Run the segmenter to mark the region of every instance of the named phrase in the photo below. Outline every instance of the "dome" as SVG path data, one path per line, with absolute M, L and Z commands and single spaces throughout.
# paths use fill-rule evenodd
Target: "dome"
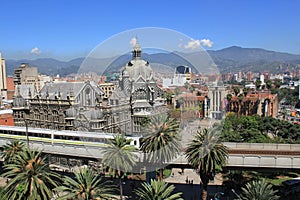
M 152 69 L 150 66 L 149 62 L 142 60 L 131 60 L 126 66 L 126 70 L 128 73 L 130 79 L 134 81 L 138 81 L 136 80 L 141 76 L 146 82 L 146 80 L 150 80 L 152 77 Z
M 133 56 L 131 61 L 127 63 L 127 64 L 124 71 L 127 71 L 128 74 L 130 79 L 134 81 L 137 81 L 140 76 L 146 81 L 152 79 L 152 74 L 153 72 L 151 67 L 148 61 L 143 60 L 141 56 L 142 52 L 141 48 L 137 40 L 136 43 L 134 47 L 132 52 Z
M 187 66 L 177 66 L 175 72 L 177 74 L 186 74 L 191 73 L 191 68 Z

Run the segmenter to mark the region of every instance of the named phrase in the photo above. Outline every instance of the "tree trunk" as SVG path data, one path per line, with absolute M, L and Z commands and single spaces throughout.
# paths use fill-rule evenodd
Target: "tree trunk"
M 119 177 L 120 191 L 120 200 L 123 200 L 123 192 L 122 183 L 122 179 L 123 178 Z
M 119 179 L 120 189 L 120 200 L 123 200 L 123 192 L 122 179 L 122 173 L 119 169 L 118 172 Z
M 160 168 L 159 171 L 160 171 L 159 174 L 160 172 L 159 179 L 161 182 L 163 179 L 163 168 Z
M 207 185 L 205 190 L 205 186 L 203 184 L 202 198 L 202 200 L 207 200 L 208 193 L 207 190 Z
M 209 175 L 205 174 L 202 174 L 200 171 L 200 178 L 203 185 L 201 186 L 203 187 L 202 190 L 202 200 L 207 200 L 208 192 L 207 190 L 209 181 Z

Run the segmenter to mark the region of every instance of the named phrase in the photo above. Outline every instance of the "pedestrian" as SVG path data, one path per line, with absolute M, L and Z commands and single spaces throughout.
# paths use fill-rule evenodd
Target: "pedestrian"
M 186 178 L 186 184 L 188 184 L 189 178 L 188 180 L 188 175 Z

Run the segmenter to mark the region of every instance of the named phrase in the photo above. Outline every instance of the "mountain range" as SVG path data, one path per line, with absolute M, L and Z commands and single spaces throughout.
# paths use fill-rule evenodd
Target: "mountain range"
M 212 60 L 217 66 L 220 72 L 224 73 L 226 72 L 245 71 L 262 72 L 260 71 L 278 72 L 288 70 L 292 68 L 299 67 L 300 61 L 300 55 L 294 54 L 271 51 L 257 48 L 244 48 L 236 46 L 232 46 L 221 50 L 208 50 L 207 52 L 213 60 L 208 59 L 205 53 L 195 55 L 189 54 L 184 57 L 189 57 L 198 56 L 202 61 L 204 67 L 211 65 Z M 62 77 L 72 73 L 92 71 L 99 74 L 103 73 L 116 72 L 131 59 L 131 54 L 126 54 L 115 58 L 101 59 L 91 58 L 87 60 L 84 58 L 78 58 L 68 61 L 61 61 L 50 58 L 41 58 L 34 60 L 28 60 L 24 59 L 20 60 L 6 60 L 7 75 L 13 75 L 14 69 L 22 63 L 29 63 L 29 65 L 38 67 L 39 72 L 43 74 L 52 75 L 60 74 Z M 151 54 L 143 53 L 143 59 L 149 61 L 154 70 L 160 71 L 169 68 L 173 69 L 180 64 L 181 65 L 193 66 L 188 61 L 180 56 L 182 54 L 174 52 L 175 53 L 157 53 Z M 109 64 L 108 68 L 104 69 L 103 66 L 107 66 Z M 80 66 L 83 64 L 84 67 Z

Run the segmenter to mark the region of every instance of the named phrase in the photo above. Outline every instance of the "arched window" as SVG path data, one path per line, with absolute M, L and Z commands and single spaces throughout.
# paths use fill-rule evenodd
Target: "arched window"
M 59 122 L 59 115 L 57 111 L 55 109 L 52 113 L 53 121 L 55 122 Z
M 35 120 L 39 120 L 40 119 L 40 115 L 39 110 L 35 109 L 34 112 L 34 118 Z
M 44 110 L 44 120 L 47 121 L 48 119 L 48 111 L 46 110 Z

